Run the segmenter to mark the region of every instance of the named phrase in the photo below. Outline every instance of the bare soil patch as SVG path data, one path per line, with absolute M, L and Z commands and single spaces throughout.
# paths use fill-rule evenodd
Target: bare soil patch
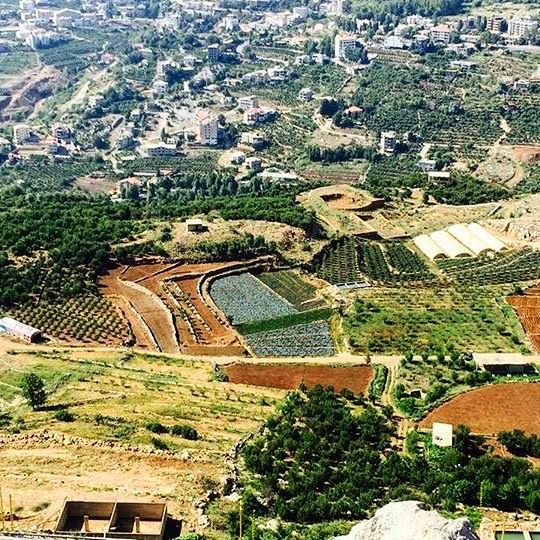
M 225 367 L 230 382 L 271 388 L 294 389 L 303 384 L 309 387 L 317 385 L 332 386 L 337 392 L 346 388 L 358 395 L 365 394 L 373 377 L 373 369 L 369 366 L 349 366 L 345 367 L 335 366 L 309 365 L 275 364 L 268 365 L 256 364 L 242 364 L 229 365 Z
M 488 435 L 493 435 L 506 430 L 521 429 L 528 433 L 540 434 L 540 383 L 511 383 L 505 384 L 492 385 L 470 391 L 462 394 L 445 403 L 427 415 L 419 426 L 431 429 L 433 422 L 440 422 L 449 423 L 454 425 L 463 424 L 469 426 L 473 433 Z
M 536 285 L 526 290 L 524 295 L 514 295 L 506 297 L 508 302 L 514 309 L 517 313 L 524 330 L 529 338 L 535 350 L 540 353 L 540 285 Z

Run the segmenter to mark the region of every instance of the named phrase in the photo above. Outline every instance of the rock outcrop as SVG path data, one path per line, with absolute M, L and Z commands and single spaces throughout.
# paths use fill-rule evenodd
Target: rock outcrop
M 450 520 L 443 517 L 437 512 L 424 509 L 422 503 L 415 501 L 392 502 L 379 509 L 371 519 L 361 522 L 352 528 L 347 536 L 339 537 L 334 540 L 478 540 L 478 536 L 474 532 L 470 521 L 465 518 Z

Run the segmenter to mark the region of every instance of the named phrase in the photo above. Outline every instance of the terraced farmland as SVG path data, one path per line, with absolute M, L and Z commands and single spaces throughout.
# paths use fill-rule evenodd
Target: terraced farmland
M 501 254 L 494 257 L 458 258 L 438 261 L 438 265 L 448 277 L 462 284 L 471 285 L 499 284 L 510 283 L 540 279 L 540 252 L 528 249 Z
M 335 353 L 333 341 L 330 333 L 330 329 L 327 321 L 316 321 L 311 323 L 291 326 L 287 328 L 252 334 L 246 336 L 246 341 L 250 347 L 257 356 L 331 356 Z
M 314 260 L 315 271 L 318 276 L 332 284 L 337 285 L 365 281 L 359 267 L 355 241 L 352 237 L 344 237 L 340 239 L 332 242 Z
M 512 295 L 507 298 L 509 304 L 514 308 L 518 315 L 522 325 L 532 344 L 536 351 L 540 353 L 540 284 L 526 290 L 523 295 Z
M 295 308 L 249 273 L 244 273 L 220 278 L 214 281 L 210 290 L 210 294 L 217 305 L 235 325 L 273 318 L 298 313 Z
M 263 273 L 258 276 L 261 281 L 297 308 L 301 310 L 313 307 L 316 293 L 316 288 L 305 280 L 297 273 L 289 270 L 282 271 Z

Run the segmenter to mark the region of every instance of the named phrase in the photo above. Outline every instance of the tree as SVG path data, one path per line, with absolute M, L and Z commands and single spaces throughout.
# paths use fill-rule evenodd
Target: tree
M 32 372 L 24 375 L 21 384 L 23 395 L 33 409 L 36 410 L 43 406 L 46 400 L 45 384 L 41 378 Z

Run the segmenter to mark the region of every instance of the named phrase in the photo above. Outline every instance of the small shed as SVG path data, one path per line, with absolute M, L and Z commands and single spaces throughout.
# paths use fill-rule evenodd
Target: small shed
M 453 443 L 453 428 L 452 424 L 434 422 L 432 426 L 432 444 L 442 447 L 452 447 Z
M 194 233 L 204 232 L 205 228 L 205 226 L 202 220 L 198 218 L 191 218 L 186 221 L 187 227 L 187 231 L 190 232 L 196 232 Z

